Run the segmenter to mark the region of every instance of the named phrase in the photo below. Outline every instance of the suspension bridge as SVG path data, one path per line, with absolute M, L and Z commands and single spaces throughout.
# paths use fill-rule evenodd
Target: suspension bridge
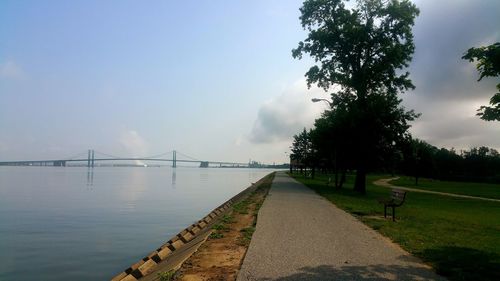
M 157 155 L 142 157 L 119 157 L 89 149 L 88 151 L 69 157 L 59 159 L 37 160 L 9 161 L 0 161 L 0 166 L 53 166 L 64 167 L 73 162 L 81 163 L 81 165 L 85 165 L 90 168 L 96 167 L 96 162 L 116 161 L 157 162 L 171 162 L 172 167 L 177 167 L 177 163 L 198 163 L 200 167 L 208 167 L 212 165 L 238 167 L 248 167 L 250 163 L 244 163 L 220 161 L 208 161 L 200 160 L 174 150 Z M 179 159 L 177 155 L 181 156 Z

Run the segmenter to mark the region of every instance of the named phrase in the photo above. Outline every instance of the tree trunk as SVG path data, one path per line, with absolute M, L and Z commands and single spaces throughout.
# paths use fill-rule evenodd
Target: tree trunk
M 339 188 L 338 181 L 338 167 L 337 156 L 337 152 L 335 148 L 334 158 L 334 162 L 335 176 L 335 188 Z
M 415 167 L 415 185 L 418 186 L 418 178 L 419 180 L 418 171 L 418 166 L 416 162 Z
M 339 188 L 338 179 L 338 169 L 339 168 L 335 167 L 335 175 L 334 179 L 335 178 L 334 180 L 335 184 L 334 183 L 335 188 Z
M 355 182 L 354 187 L 354 191 L 358 192 L 362 194 L 366 194 L 366 175 L 367 171 L 366 167 L 367 163 L 366 157 L 368 157 L 367 150 L 363 140 L 359 142 L 360 148 L 357 152 L 358 152 L 357 157 L 357 165 Z
M 358 143 L 359 149 L 357 149 L 356 160 L 356 175 L 354 187 L 354 191 L 358 192 L 362 194 L 366 194 L 366 183 L 367 165 L 368 151 L 365 138 L 362 134 L 366 131 L 364 127 L 365 124 L 362 124 L 358 130 L 360 130 L 358 133 Z
M 346 177 L 346 169 L 342 169 L 340 182 L 338 188 L 340 189 L 342 188 L 344 183 L 345 183 Z
M 355 184 L 354 185 L 354 190 L 362 194 L 366 194 L 366 170 L 364 166 L 365 165 L 359 165 L 359 166 L 356 172 Z
M 357 103 L 358 108 L 361 115 L 357 121 L 355 132 L 357 150 L 356 151 L 356 164 L 357 168 L 356 171 L 356 175 L 354 187 L 354 191 L 358 192 L 362 194 L 366 194 L 366 184 L 367 162 L 368 153 L 367 140 L 369 129 L 367 113 L 366 98 L 367 91 L 365 85 L 361 84 L 356 90 L 358 98 Z

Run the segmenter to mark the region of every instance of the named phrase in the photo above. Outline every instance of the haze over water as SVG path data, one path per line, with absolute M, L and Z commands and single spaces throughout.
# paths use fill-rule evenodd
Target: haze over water
M 82 167 L 0 167 L 0 254 L 0 280 L 105 280 L 120 272 L 159 246 L 181 230 L 198 220 L 215 208 L 271 171 L 262 169 L 200 168 L 140 167 L 99 167 L 92 170 Z

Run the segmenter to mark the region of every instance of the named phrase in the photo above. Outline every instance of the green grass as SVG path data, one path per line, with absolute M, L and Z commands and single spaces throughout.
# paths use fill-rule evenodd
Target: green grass
M 241 229 L 240 231 L 242 235 L 240 239 L 239 240 L 240 245 L 243 245 L 247 246 L 249 245 L 252 238 L 252 236 L 255 231 L 255 226 L 251 226 L 253 227 L 249 227 Z
M 219 231 L 225 231 L 229 230 L 229 227 L 224 223 L 217 223 L 219 224 L 214 224 L 212 227 L 212 229 Z
M 212 232 L 209 236 L 209 238 L 214 239 L 219 239 L 224 237 L 224 235 L 222 233 L 218 232 Z
M 348 177 L 345 187 L 341 191 L 326 185 L 328 175 L 318 175 L 314 180 L 300 176 L 296 178 L 341 208 L 355 215 L 363 222 L 399 244 L 405 249 L 433 266 L 438 273 L 447 277 L 451 280 L 500 280 L 500 203 L 496 202 L 457 198 L 421 193 L 409 192 L 404 205 L 396 209 L 397 220 L 394 224 L 389 218 L 383 219 L 383 206 L 377 202 L 377 198 L 390 196 L 390 189 L 373 185 L 372 181 L 386 176 L 367 176 L 367 195 L 360 195 L 352 191 L 353 176 Z
M 229 224 L 234 222 L 234 217 L 230 215 L 224 215 L 222 219 L 221 220 L 222 223 L 225 224 Z
M 248 210 L 249 204 L 252 202 L 248 199 L 245 199 L 233 205 L 233 210 L 238 213 L 241 214 L 248 214 Z
M 392 184 L 400 186 L 415 188 L 434 191 L 466 195 L 490 198 L 500 199 L 500 185 L 498 184 L 477 183 L 461 182 L 456 182 L 442 181 L 430 179 L 424 179 L 426 178 L 419 179 L 419 183 L 416 187 L 414 177 L 401 177 L 397 180 L 391 181 Z
M 173 280 L 175 275 L 175 271 L 171 270 L 172 271 L 162 272 L 158 273 L 159 280 L 162 281 L 169 281 Z
M 214 239 L 219 239 L 224 237 L 224 234 L 220 232 L 228 232 L 229 230 L 229 226 L 226 224 L 231 223 L 229 222 L 233 220 L 233 217 L 228 215 L 225 215 L 221 220 L 221 222 L 213 225 L 212 228 L 214 230 L 209 236 L 209 238 Z

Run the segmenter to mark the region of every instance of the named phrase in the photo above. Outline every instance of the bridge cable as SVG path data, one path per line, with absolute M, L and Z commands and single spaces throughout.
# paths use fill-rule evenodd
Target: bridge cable
M 86 153 L 88 152 L 83 152 L 78 154 L 77 154 L 70 157 L 63 158 L 63 160 L 72 160 L 78 157 L 82 157 L 88 154 Z
M 144 157 L 142 158 L 151 159 L 160 158 L 162 156 L 169 154 L 170 154 L 174 151 L 168 151 L 170 152 L 166 152 L 161 154 L 150 156 Z
M 177 154 L 181 154 L 180 155 L 190 159 L 190 160 L 199 161 L 200 161 L 200 160 L 193 157 L 187 155 L 183 153 L 177 151 Z
M 122 158 L 126 158 L 124 157 L 120 157 L 113 155 L 108 154 L 97 151 L 94 150 L 95 153 L 98 154 L 112 158 L 120 159 Z

